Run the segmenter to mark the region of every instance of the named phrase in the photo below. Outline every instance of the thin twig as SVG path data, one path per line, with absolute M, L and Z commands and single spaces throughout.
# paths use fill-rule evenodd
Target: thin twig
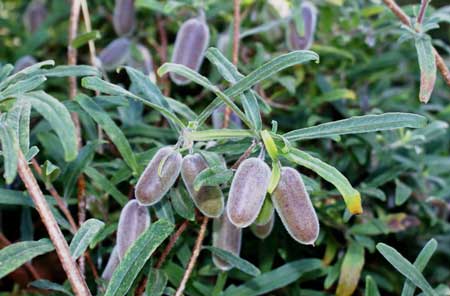
M 161 65 L 167 62 L 168 58 L 167 53 L 168 55 L 168 42 L 167 33 L 165 27 L 165 21 L 161 16 L 157 16 L 156 21 L 157 28 L 160 41 L 159 50 L 160 63 Z M 163 81 L 164 88 L 163 90 L 164 96 L 168 97 L 170 94 L 170 81 L 169 81 L 167 76 L 166 75 L 160 79 Z
M 78 30 L 78 25 L 81 7 L 81 0 L 72 0 L 71 3 L 68 38 L 68 46 L 67 53 L 68 65 L 77 65 L 77 50 L 72 45 L 73 40 L 76 38 Z M 78 225 L 80 225 L 86 220 L 86 215 L 85 181 L 84 175 L 80 175 L 77 181 L 78 217 Z M 77 112 L 71 113 L 76 130 L 78 150 L 81 149 L 82 144 L 80 120 Z M 77 93 L 77 84 L 76 77 L 70 75 L 69 80 L 69 99 L 74 99 Z M 84 275 L 85 265 L 84 256 L 81 256 L 79 260 L 80 270 Z
M 28 262 L 24 264 L 25 267 L 35 280 L 38 279 L 42 278 L 32 264 Z M 0 248 L 3 248 L 12 244 L 4 235 L 4 234 L 0 232 Z
M 233 18 L 233 36 L 232 57 L 232 61 L 235 66 L 237 66 L 239 58 L 240 26 L 240 17 L 241 19 L 240 10 L 240 0 L 233 0 L 234 15 Z M 224 112 L 223 128 L 228 128 L 230 120 L 231 113 L 231 109 L 227 106 L 226 105 Z
M 383 1 L 388 8 L 393 12 L 402 23 L 412 28 L 417 31 L 419 29 L 417 28 L 413 28 L 409 17 L 398 5 L 395 1 L 396 0 L 383 0 Z M 434 52 L 437 67 L 447 85 L 450 86 L 450 71 L 446 65 L 444 60 L 433 46 L 433 54 Z
M 26 160 L 20 148 L 18 151 L 18 172 L 20 177 L 24 183 L 26 188 L 32 199 L 44 225 L 45 225 L 60 261 L 66 273 L 75 295 L 85 296 L 91 294 L 81 273 L 71 255 L 69 249 L 69 247 L 54 217 L 36 180 L 30 169 Z
M 186 229 L 189 223 L 189 220 L 185 220 L 179 227 L 176 232 L 172 235 L 169 241 L 169 242 L 161 254 L 161 255 L 158 261 L 155 266 L 155 268 L 160 268 L 165 261 L 166 258 L 174 246 L 178 239 L 181 235 Z
M 87 2 L 86 0 L 82 0 L 81 3 L 81 7 L 86 33 L 90 33 L 92 30 L 91 20 Z M 96 57 L 96 51 L 95 44 L 94 40 L 89 40 L 88 43 L 90 62 L 93 67 L 98 68 L 97 66 Z M 102 143 L 103 137 L 103 131 L 101 127 L 97 123 L 97 127 L 98 139 L 99 143 Z M 100 154 L 104 153 L 103 152 L 103 145 L 100 144 L 98 149 Z M 100 93 L 98 90 L 95 90 L 95 95 L 99 97 Z
M 204 239 L 209 218 L 205 216 L 204 215 L 203 219 L 198 236 L 197 237 L 193 251 L 187 267 L 179 286 L 175 294 L 175 296 L 181 296 L 183 293 L 191 273 L 195 265 L 201 249 L 202 243 Z
M 253 142 L 247 149 L 239 158 L 232 166 L 231 169 L 237 169 L 241 163 L 243 161 L 249 157 L 253 149 L 256 145 L 256 141 L 253 141 Z
M 418 16 L 417 17 L 417 22 L 418 24 L 422 24 L 426 9 L 429 3 L 429 0 L 422 0 Z

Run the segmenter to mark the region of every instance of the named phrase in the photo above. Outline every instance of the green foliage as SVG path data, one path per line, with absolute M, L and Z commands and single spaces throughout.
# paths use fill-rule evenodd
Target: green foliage
M 24 154 L 43 193 L 62 196 L 62 200 L 44 196 L 75 258 L 89 252 L 90 258 L 85 267 L 85 279 L 93 295 L 175 295 L 193 253 L 200 252 L 184 291 L 185 296 L 280 295 L 415 295 L 417 287 L 423 295 L 448 295 L 450 226 L 449 222 L 450 180 L 449 88 L 441 77 L 434 50 L 441 54 L 445 65 L 449 66 L 448 3 L 438 0 L 429 3 L 422 22 L 417 21 L 421 1 L 402 6 L 412 26 L 403 25 L 382 1 L 353 1 L 331 0 L 312 1 L 318 12 L 313 44 L 305 50 L 291 50 L 287 35 L 295 28 L 301 39 L 309 28 L 299 6 L 305 1 L 240 1 L 241 13 L 238 63 L 233 65 L 233 1 L 172 1 L 136 0 L 129 16 L 115 6 L 120 0 L 87 1 L 93 30 L 89 32 L 80 20 L 77 37 L 69 44 L 78 51 L 78 63 L 89 65 L 66 66 L 70 1 L 46 0 L 44 20 L 32 26 L 20 22 L 32 15 L 26 12 L 29 1 L 3 1 L 0 5 L 1 42 L 0 51 L 0 175 L 0 287 L 8 294 L 33 295 L 47 293 L 72 295 L 69 282 L 54 267 L 53 255 L 36 257 L 54 250 L 41 221 L 17 168 L 19 149 Z M 213 242 L 215 215 L 210 218 L 201 247 L 195 250 L 202 216 L 181 177 L 171 176 L 170 184 L 148 209 L 153 222 L 130 247 L 117 266 L 110 266 L 112 278 L 96 279 L 91 264 L 101 274 L 117 243 L 116 234 L 120 212 L 134 194 L 140 176 L 159 149 L 174 149 L 178 163 L 188 155 L 201 155 L 208 165 L 188 181 L 194 190 L 213 185 L 223 196 L 226 205 L 239 163 L 248 158 L 258 158 L 270 167 L 270 182 L 254 212 L 251 227 L 275 221 L 269 236 L 261 239 L 228 223 L 234 232 L 233 252 L 216 247 L 228 245 Z M 279 184 L 282 166 L 300 171 L 305 190 L 319 221 L 320 231 L 312 246 L 297 243 L 285 229 L 270 199 Z M 204 16 L 211 38 L 198 72 L 170 60 L 177 32 L 187 19 Z M 115 72 L 103 67 L 89 52 L 93 42 L 98 53 L 118 37 L 124 38 L 123 62 Z M 77 221 L 79 208 L 86 208 L 86 220 L 74 234 L 64 206 Z M 157 184 L 168 164 L 166 156 L 155 163 L 150 185 Z M 46 266 L 42 279 L 33 282 L 23 265 Z M 77 96 L 70 101 L 68 76 L 77 78 Z M 12 65 L 23 57 L 25 61 L 41 61 L 20 70 Z M 214 126 L 213 113 L 224 106 L 221 126 Z M 174 75 L 190 82 L 181 86 L 170 80 Z M 146 59 L 136 48 L 145 47 L 152 55 Z M 249 190 L 254 193 L 266 185 L 255 182 Z M 17 269 L 25 273 L 25 280 L 17 281 Z M 131 61 L 148 64 L 138 70 Z M 298 214 L 292 206 L 285 210 Z M 38 290 L 29 292 L 28 285 Z M 252 202 L 244 199 L 244 207 Z

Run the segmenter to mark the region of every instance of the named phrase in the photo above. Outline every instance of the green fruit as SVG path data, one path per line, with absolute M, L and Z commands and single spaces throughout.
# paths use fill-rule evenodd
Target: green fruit
M 319 224 L 317 216 L 312 204 L 309 196 L 305 189 L 303 181 L 300 174 L 295 169 L 288 167 L 283 167 L 281 171 L 281 178 L 276 188 L 272 194 L 272 202 L 288 233 L 297 241 L 303 244 L 314 244 L 319 234 Z
M 272 214 L 268 220 L 266 224 L 258 225 L 256 224 L 252 224 L 250 229 L 255 236 L 261 239 L 264 239 L 268 237 L 272 231 L 273 229 L 275 219 L 275 215 Z
M 249 158 L 242 162 L 237 171 L 234 177 L 231 185 L 227 207 L 227 213 L 230 220 L 236 227 L 243 228 L 248 226 L 254 222 L 258 215 L 264 202 L 264 200 L 270 181 L 271 171 L 268 165 L 262 160 L 258 158 Z
M 222 213 L 224 208 L 224 200 L 222 192 L 219 186 L 203 186 L 198 190 L 194 190 L 194 181 L 198 174 L 209 167 L 201 155 L 197 154 L 189 155 L 183 158 L 182 165 L 181 174 L 184 184 L 196 206 L 205 216 L 215 218 L 219 217 Z
M 168 146 L 162 148 L 157 152 L 140 177 L 136 185 L 135 192 L 136 199 L 143 205 L 152 205 L 160 201 L 173 185 L 180 173 L 181 167 L 182 157 L 179 152 Z

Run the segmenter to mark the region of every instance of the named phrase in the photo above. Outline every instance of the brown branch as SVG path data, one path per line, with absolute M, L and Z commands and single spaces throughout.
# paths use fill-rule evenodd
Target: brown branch
M 167 62 L 168 60 L 168 55 L 167 57 L 168 49 L 168 42 L 167 33 L 165 29 L 165 21 L 161 16 L 157 16 L 156 21 L 157 28 L 160 41 L 160 45 L 158 47 L 158 51 L 160 58 L 160 63 L 161 65 Z M 170 82 L 167 75 L 166 75 L 160 79 L 162 80 L 164 87 L 163 92 L 166 97 L 170 95 Z
M 232 166 L 231 169 L 237 169 L 241 163 L 243 161 L 249 157 L 253 149 L 256 145 L 256 144 L 255 140 L 247 149 L 239 158 Z
M 25 263 L 24 265 L 25 267 L 35 280 L 38 279 L 42 278 L 37 271 L 33 266 L 31 263 Z M 0 249 L 3 248 L 12 244 L 4 235 L 4 234 L 0 232 Z
M 72 41 L 76 38 L 77 34 L 81 7 L 81 0 L 71 0 L 71 7 L 69 23 L 67 57 L 68 61 L 68 65 L 77 65 L 77 50 L 72 45 Z M 81 225 L 85 221 L 86 217 L 85 181 L 84 176 L 80 175 L 77 182 L 78 216 L 78 225 Z M 75 126 L 76 132 L 78 149 L 80 149 L 82 145 L 81 134 L 81 128 L 78 113 L 74 112 L 71 115 Z M 74 99 L 77 93 L 77 84 L 76 77 L 70 75 L 69 80 L 69 99 Z M 79 260 L 80 269 L 84 275 L 85 266 L 84 255 Z
M 172 235 L 169 241 L 169 242 L 161 254 L 161 255 L 158 261 L 155 266 L 155 268 L 160 268 L 165 261 L 166 258 L 174 246 L 178 239 L 181 235 L 186 229 L 190 221 L 186 220 L 179 226 L 179 227 L 176 232 Z
M 240 12 L 240 0 L 233 0 L 234 15 L 233 16 L 233 38 L 232 57 L 232 61 L 235 66 L 237 66 L 239 58 L 240 26 L 240 20 L 241 17 Z M 226 106 L 224 113 L 223 128 L 227 128 L 229 125 L 231 113 L 232 112 L 230 108 L 231 107 Z
M 25 158 L 20 148 L 18 151 L 18 172 L 20 177 L 24 183 L 26 188 L 32 199 L 44 225 L 45 225 L 60 261 L 66 273 L 75 295 L 85 296 L 91 294 L 81 273 L 71 255 L 69 249 L 69 247 L 56 221 L 34 176 L 31 171 Z
M 382 0 L 385 4 L 397 17 L 403 24 L 408 26 L 412 28 L 417 31 L 419 29 L 417 28 L 413 28 L 409 17 L 394 0 Z M 433 48 L 433 54 L 434 52 L 437 67 L 447 85 L 450 86 L 450 72 L 443 59 L 434 47 Z
M 429 0 L 422 0 L 418 16 L 417 17 L 417 22 L 418 24 L 422 24 L 423 20 L 426 10 L 427 7 L 429 3 Z
M 188 280 L 193 269 L 194 268 L 201 249 L 202 243 L 204 239 L 208 222 L 209 218 L 205 216 L 204 215 L 203 219 L 198 236 L 197 237 L 193 251 L 187 267 L 179 286 L 175 294 L 175 296 L 180 296 L 182 295 L 185 288 Z

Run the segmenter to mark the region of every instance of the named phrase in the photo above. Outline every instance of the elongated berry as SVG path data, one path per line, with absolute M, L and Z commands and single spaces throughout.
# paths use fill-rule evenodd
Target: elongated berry
M 281 178 L 276 188 L 272 194 L 272 202 L 288 233 L 297 241 L 303 244 L 313 244 L 316 240 L 319 234 L 319 222 L 315 210 L 312 205 L 310 198 L 305 188 L 303 181 L 299 172 L 292 168 L 288 167 L 283 167 L 281 171 Z
M 253 223 L 257 217 L 262 207 L 269 184 L 271 175 L 271 171 L 268 165 L 262 160 L 258 158 L 249 158 L 242 162 L 237 171 L 233 179 L 230 190 L 227 205 L 227 213 L 230 220 L 236 227 L 244 228 Z
M 223 128 L 224 119 L 226 106 L 222 105 L 214 110 L 212 116 L 212 122 L 213 126 L 215 129 L 219 129 Z M 242 128 L 242 124 L 241 120 L 234 111 L 230 110 L 231 112 L 229 118 L 229 128 L 241 129 Z
M 105 47 L 100 53 L 98 57 L 100 61 L 103 68 L 108 71 L 116 69 L 119 66 L 125 64 L 125 63 L 129 56 L 130 48 L 131 43 L 129 39 L 122 37 L 124 38 L 119 38 L 114 40 Z
M 33 33 L 37 31 L 47 18 L 47 10 L 45 6 L 45 2 L 42 0 L 32 0 L 28 5 L 24 14 L 23 18 L 24 24 L 26 28 L 29 33 Z
M 225 211 L 222 216 L 213 220 L 213 246 L 232 253 L 237 256 L 239 256 L 241 247 L 242 233 L 242 229 L 238 228 L 232 224 L 228 218 L 227 214 Z M 224 271 L 226 271 L 232 268 L 232 266 L 218 257 L 213 255 L 212 259 L 215 266 Z
M 36 59 L 33 57 L 29 55 L 25 56 L 16 61 L 16 64 L 15 62 L 13 73 L 16 73 L 28 67 L 37 63 Z
M 272 231 L 273 229 L 275 219 L 275 215 L 271 215 L 267 223 L 261 225 L 253 224 L 250 227 L 253 234 L 257 237 L 261 239 L 264 239 L 268 237 Z
M 116 245 L 113 249 L 105 267 L 102 273 L 101 278 L 108 281 L 111 279 L 112 275 L 120 262 L 120 261 L 117 250 L 117 246 Z
M 305 50 L 310 48 L 312 44 L 314 39 L 314 35 L 316 27 L 317 15 L 317 10 L 315 6 L 310 2 L 306 1 L 302 1 L 301 8 L 302 19 L 304 30 L 304 34 L 300 35 L 296 28 L 295 24 L 292 20 L 289 24 L 288 37 L 288 44 L 291 49 L 296 50 Z
M 136 50 L 132 50 L 129 56 L 127 61 L 127 65 L 141 71 L 146 75 L 149 75 L 149 77 L 152 82 L 156 82 L 156 78 L 153 66 L 153 62 L 152 57 L 148 49 L 144 46 L 140 44 L 136 44 Z
M 135 9 L 134 0 L 115 0 L 115 6 L 113 16 L 113 25 L 117 35 L 122 36 L 128 35 L 133 32 L 136 25 L 136 16 Z
M 184 23 L 177 34 L 172 59 L 173 63 L 181 64 L 195 71 L 198 71 L 203 61 L 206 49 L 209 43 L 209 29 L 203 17 L 191 18 Z M 189 79 L 170 72 L 170 76 L 173 82 L 179 85 L 184 85 L 189 83 Z
M 117 237 L 116 242 L 118 255 L 120 259 L 124 257 L 125 254 L 128 249 L 136 240 L 139 236 L 150 224 L 150 216 L 147 207 L 141 206 L 137 200 L 130 200 L 125 206 L 122 210 L 120 216 L 117 231 Z
M 143 205 L 152 205 L 160 201 L 173 185 L 180 173 L 182 160 L 182 155 L 171 147 L 169 145 L 168 147 L 164 147 L 158 150 L 138 180 L 135 190 L 135 194 L 138 201 Z
M 202 186 L 199 190 L 195 190 L 194 185 L 195 179 L 199 173 L 208 168 L 208 166 L 206 162 L 200 154 L 195 154 L 191 155 L 188 155 L 183 159 L 181 173 L 183 181 L 187 189 L 197 208 L 206 216 L 215 218 L 220 216 L 223 212 L 224 206 L 223 194 L 219 186 Z

